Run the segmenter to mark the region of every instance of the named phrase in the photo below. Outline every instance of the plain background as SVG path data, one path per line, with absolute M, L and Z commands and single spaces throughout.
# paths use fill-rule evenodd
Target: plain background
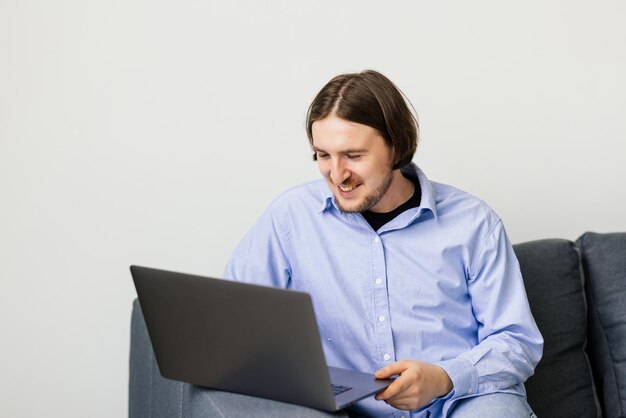
M 555 237 L 574 239 L 587 230 L 602 232 L 626 230 L 626 141 L 626 1 L 396 1 L 284 1 L 0 0 L 0 417 L 120 417 L 126 415 L 130 308 L 135 293 L 127 266 L 133 263 L 219 276 L 232 248 L 274 197 L 293 184 L 319 177 L 304 132 L 305 111 L 317 91 L 335 74 L 373 68 L 387 74 L 411 100 L 419 115 L 422 139 L 415 160 L 431 179 L 452 184 L 485 199 L 502 217 L 513 242 Z

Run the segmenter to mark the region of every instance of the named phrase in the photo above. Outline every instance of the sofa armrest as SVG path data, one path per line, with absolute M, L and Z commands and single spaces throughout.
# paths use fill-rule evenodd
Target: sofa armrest
M 183 402 L 183 383 L 163 378 L 160 374 L 139 303 L 136 299 L 133 303 L 131 322 L 131 337 L 129 375 L 129 418 L 158 417 L 177 417 L 182 416 Z

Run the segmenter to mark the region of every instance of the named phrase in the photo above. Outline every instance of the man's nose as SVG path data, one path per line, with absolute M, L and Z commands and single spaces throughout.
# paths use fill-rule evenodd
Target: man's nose
M 350 173 L 342 159 L 338 158 L 333 160 L 332 163 L 330 176 L 333 183 L 338 185 L 341 184 L 350 177 Z

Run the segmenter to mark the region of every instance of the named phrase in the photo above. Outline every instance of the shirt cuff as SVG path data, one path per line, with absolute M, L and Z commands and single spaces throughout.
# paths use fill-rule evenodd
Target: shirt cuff
M 461 358 L 452 359 L 434 363 L 444 369 L 450 378 L 453 384 L 453 388 L 451 392 L 442 398 L 456 398 L 470 396 L 476 394 L 478 389 L 478 374 L 476 369 L 473 364 L 469 360 Z

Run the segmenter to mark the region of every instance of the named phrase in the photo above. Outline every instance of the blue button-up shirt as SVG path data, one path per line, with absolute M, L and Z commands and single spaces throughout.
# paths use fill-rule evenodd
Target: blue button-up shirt
M 356 409 L 373 416 L 444 416 L 457 399 L 493 392 L 525 393 L 523 383 L 531 375 L 542 354 L 543 341 L 530 311 L 518 263 L 499 217 L 482 201 L 456 188 L 429 181 L 419 168 L 411 164 L 402 171 L 405 176 L 418 180 L 422 191 L 421 206 L 403 212 L 375 232 L 361 214 L 340 212 L 323 178 L 292 188 L 275 200 L 234 250 L 224 273 L 226 278 L 304 291 L 312 295 L 326 359 L 329 365 L 370 372 L 398 360 L 416 360 L 438 364 L 445 369 L 455 386 L 452 392 L 418 411 L 400 411 L 371 397 L 358 403 Z

